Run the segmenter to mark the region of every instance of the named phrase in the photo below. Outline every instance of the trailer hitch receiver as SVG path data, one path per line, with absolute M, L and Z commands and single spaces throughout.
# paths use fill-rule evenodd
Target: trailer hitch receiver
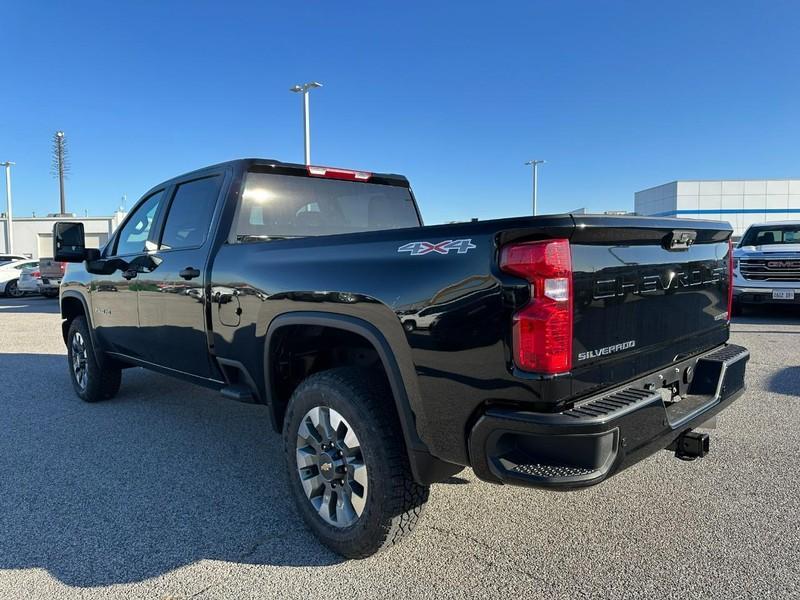
M 703 457 L 709 452 L 710 442 L 710 436 L 706 433 L 700 433 L 693 431 L 688 431 L 680 436 L 674 443 L 675 456 L 680 459 L 690 461 Z

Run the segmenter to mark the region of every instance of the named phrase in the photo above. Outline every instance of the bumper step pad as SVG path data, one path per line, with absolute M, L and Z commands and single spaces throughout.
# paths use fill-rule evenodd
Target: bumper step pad
M 515 465 L 511 470 L 528 476 L 544 478 L 562 478 L 578 476 L 590 476 L 598 471 L 595 469 L 557 465 L 550 465 L 538 464 L 523 464 Z
M 656 391 L 650 391 L 631 387 L 620 390 L 599 398 L 591 400 L 561 413 L 565 416 L 577 419 L 592 419 L 605 418 L 623 413 L 639 404 L 661 400 L 661 394 Z

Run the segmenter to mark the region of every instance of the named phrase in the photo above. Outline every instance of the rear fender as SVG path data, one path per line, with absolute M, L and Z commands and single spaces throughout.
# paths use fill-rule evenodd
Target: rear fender
M 358 334 L 370 343 L 377 353 L 387 376 L 406 445 L 409 460 L 416 482 L 427 484 L 442 480 L 459 471 L 464 467 L 439 460 L 430 454 L 425 444 L 420 438 L 415 425 L 415 420 L 404 381 L 393 350 L 381 332 L 369 322 L 359 318 L 347 315 L 310 311 L 298 311 L 280 315 L 271 321 L 266 336 L 264 362 L 265 383 L 268 397 L 274 397 L 274 387 L 271 360 L 275 335 L 281 328 L 294 325 L 304 325 L 330 327 Z M 270 401 L 270 409 L 273 426 L 279 430 L 277 409 L 274 403 Z

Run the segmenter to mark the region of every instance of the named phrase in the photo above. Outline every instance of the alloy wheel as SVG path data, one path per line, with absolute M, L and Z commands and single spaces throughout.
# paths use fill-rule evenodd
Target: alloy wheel
M 71 344 L 72 364 L 73 373 L 76 382 L 82 391 L 86 388 L 88 377 L 88 355 L 85 341 L 80 332 L 75 332 L 72 338 Z
M 362 514 L 366 505 L 368 486 L 367 470 L 358 438 L 353 428 L 340 413 L 330 407 L 320 406 L 310 409 L 300 422 L 297 433 L 296 452 L 297 471 L 306 496 L 320 517 L 328 524 L 338 528 L 352 526 Z

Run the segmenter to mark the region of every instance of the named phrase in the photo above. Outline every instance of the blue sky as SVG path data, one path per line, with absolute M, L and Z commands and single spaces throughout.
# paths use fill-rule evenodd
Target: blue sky
M 347 2 L 38 2 L 4 1 L 0 22 L 3 66 L 0 77 L 0 160 L 12 160 L 16 215 L 58 211 L 58 184 L 50 174 L 50 139 L 56 128 L 65 130 L 69 140 L 73 170 L 67 184 L 67 210 L 109 215 L 127 193 L 129 207 L 150 185 L 193 168 L 237 157 L 260 156 L 302 163 L 301 100 L 287 89 L 295 83 L 316 79 L 326 86 L 312 94 L 312 163 L 402 173 L 410 177 L 427 222 L 523 215 L 530 211 L 530 171 L 522 162 L 534 157 L 549 161 L 540 170 L 540 212 L 559 212 L 582 206 L 597 210 L 632 208 L 634 191 L 675 179 L 800 177 L 800 51 L 798 45 L 799 4 L 791 2 Z

